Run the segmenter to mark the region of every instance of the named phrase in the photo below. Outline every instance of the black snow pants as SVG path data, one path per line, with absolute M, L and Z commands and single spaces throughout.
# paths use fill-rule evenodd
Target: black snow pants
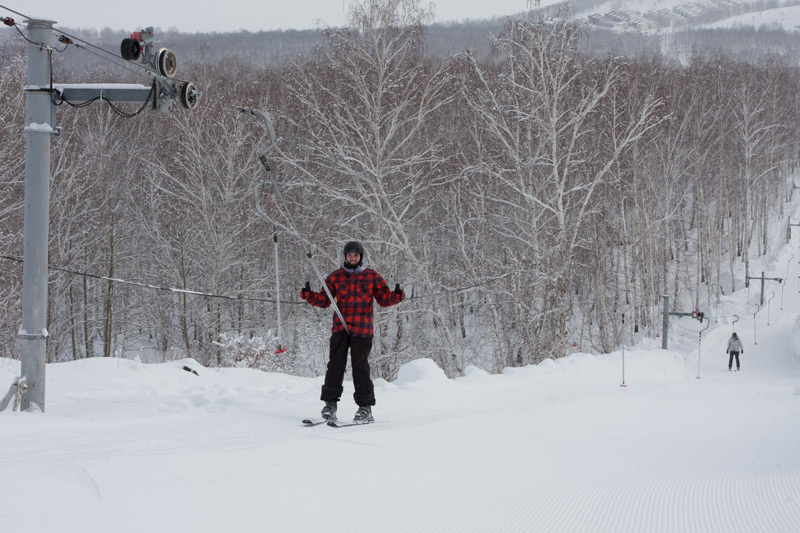
M 352 337 L 344 332 L 337 332 L 330 337 L 330 354 L 324 383 L 322 387 L 321 400 L 328 402 L 338 402 L 343 392 L 343 381 L 347 363 L 347 356 L 349 348 L 352 362 L 352 371 L 355 391 L 354 396 L 355 403 L 359 406 L 375 406 L 374 386 L 370 376 L 370 369 L 368 359 L 372 345 L 373 337 Z
M 728 364 L 729 371 L 732 367 L 732 364 L 735 357 L 737 371 L 740 368 L 739 353 L 738 351 L 732 351 L 728 353 L 730 354 L 729 361 L 729 366 Z

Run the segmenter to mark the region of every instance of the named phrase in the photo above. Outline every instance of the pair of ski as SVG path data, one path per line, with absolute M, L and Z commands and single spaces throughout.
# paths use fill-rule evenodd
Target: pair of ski
M 334 420 L 320 419 L 305 419 L 301 422 L 307 427 L 311 427 L 323 424 L 327 424 L 328 426 L 340 428 L 345 427 L 367 425 L 377 423 L 380 421 L 358 422 L 342 422 Z

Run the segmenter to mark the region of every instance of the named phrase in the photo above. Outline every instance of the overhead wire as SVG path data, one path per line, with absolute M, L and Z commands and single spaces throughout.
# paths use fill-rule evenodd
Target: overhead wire
M 110 61 L 116 66 L 132 72 L 137 75 L 148 77 L 139 70 L 135 70 L 127 66 L 127 62 L 123 63 L 117 61 L 118 58 L 110 52 L 87 41 L 81 38 L 59 30 L 54 30 L 60 34 L 59 41 L 63 42 L 67 41 L 78 49 L 82 49 L 103 60 Z M 97 101 L 105 101 L 114 113 L 124 118 L 131 118 L 136 116 L 146 109 L 150 101 L 154 96 L 156 85 L 156 81 L 152 79 L 150 92 L 147 98 L 138 109 L 132 112 L 126 112 L 115 105 L 112 101 L 105 98 L 102 95 L 77 104 L 64 100 L 57 101 L 53 93 L 53 104 L 60 105 L 65 102 L 72 107 L 77 108 L 81 108 L 89 105 Z M 91 48 L 97 49 L 114 58 L 113 61 L 91 50 Z M 50 62 L 51 74 L 51 92 L 53 87 L 52 80 L 52 58 Z M 140 69 L 144 69 L 148 75 L 150 72 L 143 66 L 137 65 Z M 88 46 L 83 46 L 74 42 L 75 40 Z
M 0 4 L 0 8 L 4 9 L 19 16 L 30 19 L 32 17 L 29 17 L 4 5 Z
M 65 102 L 72 107 L 81 108 L 97 101 L 105 101 L 114 113 L 124 118 L 131 118 L 141 113 L 148 105 L 155 91 L 155 79 L 151 83 L 151 90 L 141 107 L 132 112 L 123 111 L 110 100 L 101 96 L 76 104 L 69 101 L 56 99 L 53 80 L 53 64 L 52 51 L 62 53 L 71 45 L 88 52 L 103 60 L 110 61 L 116 66 L 127 70 L 144 77 L 152 77 L 152 73 L 140 64 L 138 71 L 119 61 L 116 55 L 81 38 L 58 29 L 54 28 L 54 33 L 59 34 L 58 41 L 66 46 L 62 49 L 52 46 L 47 46 L 50 75 L 50 91 L 53 104 L 59 106 Z M 21 31 L 16 22 L 12 19 L 6 17 L 1 20 L 7 25 L 15 28 L 25 40 L 32 44 L 42 46 L 42 44 L 33 42 Z M 31 17 L 11 9 L 1 4 L 0 7 L 30 20 Z M 92 48 L 100 51 L 115 59 L 114 61 L 93 51 Z M 77 43 L 83 43 L 85 46 Z
M 112 54 L 111 53 L 95 45 L 84 46 L 83 43 L 90 44 L 78 38 L 72 37 L 70 38 L 80 41 L 80 44 L 73 42 L 72 45 L 79 49 L 95 56 L 104 61 L 108 61 L 120 68 L 131 72 L 139 76 L 150 78 L 152 77 L 146 68 L 138 64 L 134 63 L 137 69 L 132 68 L 129 66 L 130 62 L 125 61 L 125 62 L 113 60 L 95 52 L 92 48 L 95 48 L 103 51 L 108 54 Z M 62 34 L 68 37 L 71 37 L 67 34 Z M 145 73 L 142 73 L 141 70 L 145 70 Z M 55 30 L 56 32 L 60 32 L 60 30 Z
M 270 303 L 275 303 L 278 301 L 273 299 L 259 298 L 215 294 L 187 289 L 183 289 L 138 282 L 117 278 L 113 278 L 59 267 L 49 266 L 49 269 L 73 275 L 104 281 L 110 281 L 122 284 L 129 285 L 156 290 L 181 294 L 211 298 L 232 300 L 239 301 L 250 301 Z M 22 258 L 4 255 L 0 255 L 0 259 L 8 260 L 21 263 L 24 262 Z M 292 301 L 283 301 L 280 303 L 295 304 L 299 304 L 304 302 Z
M 112 278 L 80 271 L 52 266 L 48 266 L 49 269 L 83 277 L 105 281 L 111 281 L 128 285 L 157 290 L 203 297 L 225 299 L 241 301 L 252 301 L 270 303 L 278 303 L 278 300 L 274 299 L 259 298 L 222 295 L 186 289 L 173 288 L 164 286 L 138 282 L 117 278 Z M 406 300 L 421 299 L 426 299 L 431 297 L 442 296 L 463 292 L 489 284 L 503 279 L 506 276 L 501 276 L 467 286 L 429 294 L 414 296 L 408 296 Z M 0 255 L 0 259 L 23 263 L 23 258 L 6 255 Z M 286 300 L 280 300 L 280 303 L 292 304 L 293 305 L 306 303 L 304 301 Z
M 6 24 L 13 27 L 20 35 L 23 39 L 32 44 L 37 45 L 41 45 L 41 43 L 37 43 L 28 38 L 24 33 L 13 20 L 14 19 L 10 19 L 12 22 L 12 24 Z
M 76 47 L 94 55 L 99 58 L 110 62 L 116 66 L 132 72 L 143 77 L 150 79 L 154 79 L 154 74 L 152 70 L 146 66 L 138 62 L 125 60 L 118 54 L 107 50 L 82 38 L 59 29 L 54 29 L 54 31 L 73 40 L 84 44 L 85 46 L 75 43 L 71 43 Z M 185 83 L 189 81 L 176 76 L 174 80 Z M 92 49 L 102 52 L 104 56 L 93 51 Z M 217 97 L 218 101 L 223 99 Z M 235 107 L 228 103 L 228 106 Z M 133 65 L 136 69 L 129 66 Z M 206 90 L 202 92 L 205 94 Z
M 62 100 L 57 102 L 54 100 L 54 105 L 61 105 L 63 101 L 73 108 L 80 108 L 85 107 L 97 101 L 105 101 L 115 114 L 124 118 L 131 118 L 139 114 L 146 109 L 155 91 L 155 81 L 151 85 L 151 89 L 146 100 L 143 103 L 138 109 L 132 112 L 126 112 L 117 107 L 112 101 L 102 96 L 98 96 L 86 101 L 76 104 L 66 100 Z
M 53 28 L 54 32 L 67 38 L 72 39 L 73 43 L 65 43 L 60 40 L 63 44 L 72 44 L 77 48 L 81 48 L 97 56 L 107 60 L 112 57 L 116 65 L 131 71 L 137 74 L 145 76 L 141 71 L 149 72 L 147 68 L 142 65 L 137 65 L 141 70 L 136 70 L 126 67 L 126 64 L 116 60 L 122 59 L 118 55 L 94 44 L 89 41 L 58 28 Z M 36 20 L 36 17 L 32 17 L 12 9 L 0 3 L 0 8 L 4 9 L 28 20 Z M 16 22 L 11 19 L 11 25 L 3 19 L 6 24 L 14 27 L 22 35 L 24 39 L 33 44 L 41 45 L 41 43 L 35 43 L 28 38 L 19 28 Z M 92 48 L 101 52 L 109 57 L 105 58 L 87 48 Z M 75 43 L 75 41 L 85 44 L 85 46 L 81 46 Z M 58 51 L 64 51 L 56 49 Z
M 118 66 L 125 68 L 137 74 L 147 77 L 150 72 L 145 66 L 138 63 L 128 61 L 123 59 L 116 53 L 109 51 L 82 38 L 71 34 L 59 29 L 54 29 L 54 31 L 75 41 L 82 43 L 87 46 L 79 47 L 84 49 L 96 56 L 111 62 Z M 136 70 L 125 66 L 132 63 L 140 70 Z M 89 50 L 90 48 L 101 52 L 109 57 L 98 54 Z
M 137 62 L 124 60 L 119 54 L 110 51 L 83 38 L 55 27 L 53 32 L 72 40 L 71 45 L 95 56 L 102 60 L 110 62 L 115 66 L 151 80 L 155 83 L 153 72 L 146 66 Z M 224 106 L 239 112 L 246 112 L 248 108 L 231 104 L 220 97 L 213 94 L 206 86 L 199 91 L 203 96 L 211 98 Z M 126 118 L 134 116 L 143 110 L 145 106 L 133 113 L 126 114 L 113 107 L 108 99 L 102 99 L 109 104 L 114 112 Z M 31 17 L 0 4 L 0 8 L 5 9 L 28 20 L 35 19 Z M 98 98 L 75 105 L 79 108 L 98 100 Z M 31 42 L 13 22 L 16 30 L 27 40 Z M 177 77 L 173 79 L 179 82 L 188 83 L 188 80 Z M 67 49 L 61 50 L 55 48 L 59 53 Z M 59 39 L 60 42 L 65 43 Z

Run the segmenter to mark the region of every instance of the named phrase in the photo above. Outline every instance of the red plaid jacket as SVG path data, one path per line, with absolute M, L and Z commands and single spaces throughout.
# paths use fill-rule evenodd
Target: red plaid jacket
M 359 269 L 355 271 L 340 268 L 329 275 L 325 281 L 341 312 L 352 335 L 358 337 L 373 337 L 373 298 L 383 307 L 388 307 L 400 303 L 404 298 L 404 294 L 399 295 L 390 290 L 382 276 L 372 269 Z M 313 307 L 326 308 L 330 306 L 331 302 L 324 291 L 318 292 L 310 291 L 307 300 Z M 332 333 L 336 333 L 344 330 L 338 317 L 334 312 Z

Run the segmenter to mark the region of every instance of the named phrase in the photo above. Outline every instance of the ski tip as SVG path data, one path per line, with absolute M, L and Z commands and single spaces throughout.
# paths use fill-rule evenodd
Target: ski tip
M 277 354 L 282 354 L 286 352 L 288 348 L 284 347 L 280 347 L 280 345 L 275 351 L 274 353 Z

